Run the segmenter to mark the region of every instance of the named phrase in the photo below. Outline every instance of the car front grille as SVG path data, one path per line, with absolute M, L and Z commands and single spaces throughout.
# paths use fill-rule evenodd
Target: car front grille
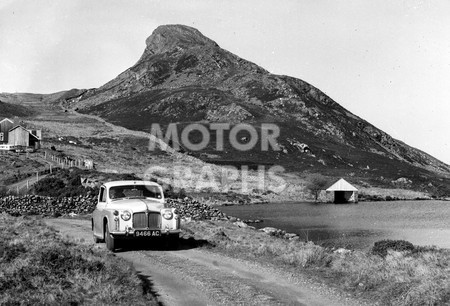
M 161 228 L 161 217 L 160 213 L 156 212 L 149 212 L 148 214 L 146 213 L 137 213 L 133 214 L 133 227 L 136 228 Z

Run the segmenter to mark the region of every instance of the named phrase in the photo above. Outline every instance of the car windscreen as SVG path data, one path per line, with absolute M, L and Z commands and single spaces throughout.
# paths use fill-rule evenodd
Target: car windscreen
M 142 185 L 124 185 L 120 186 L 116 186 L 109 189 L 109 196 L 111 199 L 132 198 L 151 198 L 160 199 L 162 198 L 162 194 L 158 186 Z

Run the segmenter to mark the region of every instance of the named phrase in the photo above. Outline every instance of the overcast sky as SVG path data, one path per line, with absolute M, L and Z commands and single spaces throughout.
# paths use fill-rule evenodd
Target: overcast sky
M 400 140 L 425 151 L 450 164 L 450 17 L 450 1 L 390 1 L 325 1 L 321 0 L 301 1 L 296 0 L 288 1 L 195 1 L 155 1 L 73 0 L 67 1 L 33 0 L 0 0 L 0 92 L 24 92 L 47 93 L 69 89 L 99 87 L 136 62 L 144 50 L 145 40 L 159 24 L 183 24 L 195 27 L 222 47 L 275 73 L 297 77 L 319 88 L 344 107 Z

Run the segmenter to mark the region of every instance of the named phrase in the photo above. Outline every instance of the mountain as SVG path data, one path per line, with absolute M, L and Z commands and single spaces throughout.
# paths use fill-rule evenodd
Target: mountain
M 24 117 L 28 116 L 32 114 L 32 111 L 28 109 L 25 107 L 18 105 L 14 105 L 9 103 L 3 102 L 0 98 L 0 120 L 6 118 L 19 116 L 17 117 Z
M 146 41 L 146 48 L 137 63 L 101 87 L 84 91 L 77 91 L 77 95 L 64 99 L 65 106 L 84 113 L 97 115 L 113 123 L 137 130 L 149 131 L 152 123 L 159 123 L 164 126 L 176 122 L 180 130 L 189 123 L 198 122 L 205 125 L 216 122 L 249 123 L 261 134 L 261 123 L 275 123 L 282 129 L 277 141 L 283 151 L 262 151 L 258 146 L 247 152 L 236 151 L 230 143 L 225 143 L 225 149 L 217 152 L 214 136 L 205 150 L 186 152 L 213 163 L 245 162 L 280 165 L 292 172 L 319 172 L 327 175 L 354 177 L 354 180 L 389 186 L 405 184 L 426 189 L 430 182 L 438 178 L 434 185 L 447 182 L 450 172 L 450 166 L 421 151 L 393 138 L 389 135 L 341 106 L 317 88 L 299 79 L 283 75 L 276 75 L 219 47 L 217 43 L 201 34 L 197 29 L 182 25 L 165 25 L 157 28 Z M 190 138 L 198 141 L 200 136 L 192 132 Z M 245 133 L 239 135 L 240 139 L 246 139 Z

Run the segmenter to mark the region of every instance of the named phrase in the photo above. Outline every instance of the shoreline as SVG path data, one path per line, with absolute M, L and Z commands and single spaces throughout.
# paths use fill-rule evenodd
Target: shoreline
M 354 249 L 363 249 L 369 247 L 378 239 L 406 239 L 417 245 L 436 245 L 440 247 L 450 248 L 450 243 L 445 239 L 450 233 L 450 229 L 446 221 L 449 215 L 448 210 L 448 202 L 439 200 L 406 201 L 362 202 L 358 204 L 341 204 L 329 205 L 325 203 L 303 202 L 279 203 L 270 203 L 266 205 L 243 205 L 218 208 L 227 215 L 238 218 L 249 225 L 259 228 L 270 227 L 297 234 L 302 239 L 306 241 L 310 240 L 320 245 L 343 247 Z M 259 220 L 255 225 L 253 220 Z
M 269 200 L 266 202 L 239 203 L 210 204 L 214 207 L 218 207 L 237 206 L 255 205 L 274 204 L 298 204 L 302 203 L 322 205 L 328 204 L 340 206 L 338 205 L 358 205 L 356 204 L 361 203 L 374 202 L 372 203 L 381 202 L 394 202 L 399 201 L 397 202 L 411 201 L 415 202 L 436 201 L 441 201 L 446 202 L 450 201 L 450 198 L 433 199 L 433 198 L 393 198 L 389 199 L 379 199 L 375 200 L 371 199 L 362 199 L 355 203 L 343 203 L 323 202 L 319 201 L 317 202 L 309 200 Z

